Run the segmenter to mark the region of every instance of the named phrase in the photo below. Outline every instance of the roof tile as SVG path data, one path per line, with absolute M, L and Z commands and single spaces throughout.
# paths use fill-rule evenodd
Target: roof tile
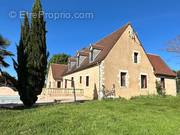
M 160 56 L 155 55 L 151 54 L 147 54 L 148 57 L 154 69 L 155 76 L 156 75 L 163 75 L 167 76 L 176 77 L 176 73 L 173 72 L 161 58 Z
M 51 64 L 52 74 L 54 79 L 57 80 L 61 80 L 64 74 L 67 70 L 67 65 L 61 64 Z

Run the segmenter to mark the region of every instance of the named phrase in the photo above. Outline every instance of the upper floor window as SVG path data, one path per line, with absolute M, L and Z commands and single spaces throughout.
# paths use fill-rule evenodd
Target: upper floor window
M 142 89 L 147 88 L 147 75 L 141 75 L 141 87 Z
M 126 87 L 127 85 L 127 81 L 126 83 L 127 77 L 127 73 L 125 72 L 121 72 L 120 75 L 120 80 L 121 78 L 120 83 L 121 87 Z
M 138 52 L 134 52 L 134 63 L 138 63 L 138 57 L 139 53 Z
M 89 85 L 89 76 L 86 76 L 86 87 L 90 86 Z
M 79 68 L 80 64 L 80 56 L 78 56 L 77 61 L 77 65 Z
M 90 61 L 93 61 L 93 50 L 91 50 L 90 53 Z
M 165 79 L 163 78 L 162 77 L 160 81 L 161 85 L 161 88 L 164 89 L 165 89 Z
M 101 51 L 102 50 L 102 46 L 96 46 L 98 45 L 94 46 L 90 48 L 89 57 L 89 61 L 92 62 L 94 61 Z

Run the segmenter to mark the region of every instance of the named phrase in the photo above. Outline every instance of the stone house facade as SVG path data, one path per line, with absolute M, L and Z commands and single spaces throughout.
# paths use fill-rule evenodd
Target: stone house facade
M 175 82 L 176 75 L 158 55 L 148 54 L 143 47 L 139 39 L 137 34 L 133 28 L 131 24 L 128 23 L 118 30 L 112 33 L 106 37 L 88 47 L 81 50 L 77 52 L 76 56 L 69 58 L 68 65 L 54 64 L 51 65 L 48 75 L 47 84 L 47 88 L 64 88 L 64 89 L 73 87 L 71 81 L 66 80 L 74 80 L 76 88 L 84 90 L 84 96 L 91 98 L 93 98 L 93 94 L 95 89 L 96 89 L 100 98 L 103 92 L 103 94 L 109 91 L 114 91 L 114 96 L 119 97 L 123 97 L 128 99 L 135 96 L 146 95 L 157 95 L 156 82 L 159 81 L 166 94 L 176 96 L 176 80 Z

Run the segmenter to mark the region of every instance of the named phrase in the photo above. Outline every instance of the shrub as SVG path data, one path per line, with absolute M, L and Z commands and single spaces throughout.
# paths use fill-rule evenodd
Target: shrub
M 163 89 L 160 82 L 158 81 L 156 81 L 156 85 L 157 93 L 160 95 L 165 96 L 165 89 Z

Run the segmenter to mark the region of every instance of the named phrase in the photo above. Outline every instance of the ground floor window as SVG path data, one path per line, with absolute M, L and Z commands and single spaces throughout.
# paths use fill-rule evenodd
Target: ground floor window
M 120 75 L 120 80 L 121 78 L 120 83 L 121 87 L 126 87 L 127 85 L 126 78 L 127 80 L 127 73 L 125 72 L 121 72 Z
M 165 79 L 163 78 L 162 77 L 160 81 L 161 85 L 161 88 L 164 89 L 165 89 Z
M 147 75 L 141 75 L 141 87 L 142 89 L 147 88 Z
M 71 87 L 75 87 L 73 86 L 74 84 L 74 77 L 71 77 Z
M 82 76 L 80 76 L 80 80 L 79 81 L 81 85 L 82 82 Z
M 65 78 L 65 88 L 67 88 L 67 80 Z
M 58 81 L 57 84 L 57 88 L 61 88 L 61 81 Z
M 89 85 L 89 76 L 86 76 L 86 87 L 90 86 Z

